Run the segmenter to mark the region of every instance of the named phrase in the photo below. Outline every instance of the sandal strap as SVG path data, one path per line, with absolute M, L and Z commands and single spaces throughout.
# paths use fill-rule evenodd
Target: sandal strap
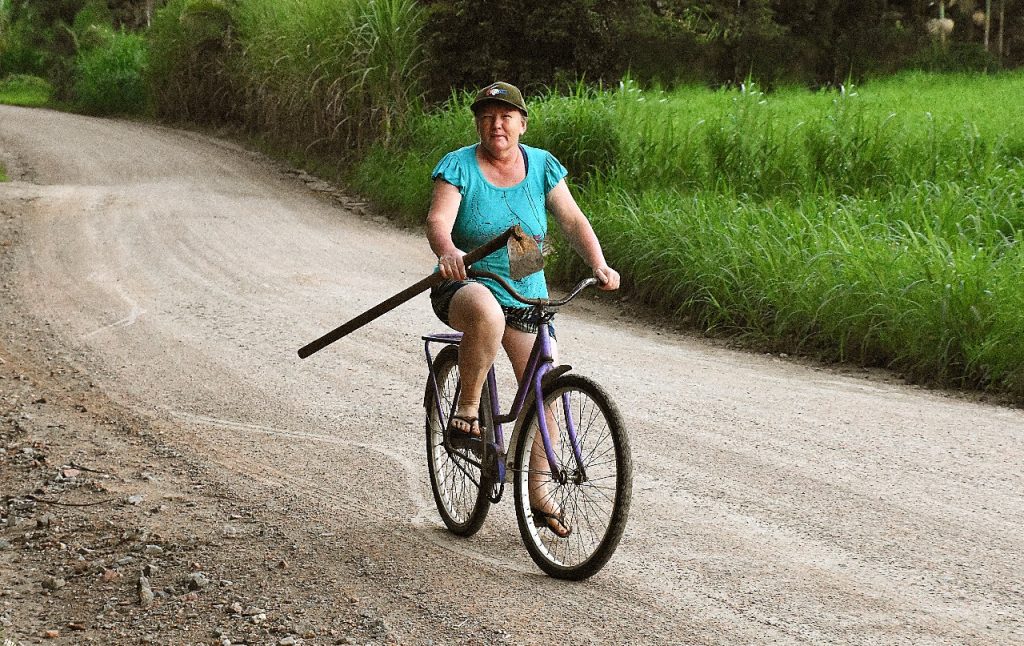
M 476 439 L 480 439 L 483 433 L 483 429 L 479 422 L 479 418 L 475 417 L 460 415 L 451 415 L 448 424 L 449 429 L 466 436 Z M 457 420 L 469 425 L 469 430 L 465 431 L 455 428 L 452 423 Z M 473 433 L 474 425 L 478 432 Z

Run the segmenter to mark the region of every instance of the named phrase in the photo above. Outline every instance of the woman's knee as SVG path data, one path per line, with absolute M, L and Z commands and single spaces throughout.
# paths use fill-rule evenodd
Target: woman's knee
M 470 284 L 458 290 L 452 298 L 449 313 L 449 319 L 455 328 L 464 332 L 488 332 L 499 340 L 504 332 L 505 324 L 504 314 L 499 304 L 491 292 L 485 286 L 478 284 Z

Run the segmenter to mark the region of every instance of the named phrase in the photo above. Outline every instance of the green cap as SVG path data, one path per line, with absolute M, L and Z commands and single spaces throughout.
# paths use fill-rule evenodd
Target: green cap
M 525 115 L 529 114 L 520 90 L 513 85 L 503 82 L 496 82 L 480 90 L 477 94 L 475 99 L 469 108 L 475 113 L 479 107 L 485 103 L 493 101 L 505 103 L 514 107 L 521 111 Z

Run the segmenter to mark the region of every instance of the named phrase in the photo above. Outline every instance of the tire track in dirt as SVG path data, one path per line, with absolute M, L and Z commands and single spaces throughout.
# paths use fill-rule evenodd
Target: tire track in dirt
M 415 519 L 434 508 L 420 497 L 419 513 L 406 517 L 417 530 L 412 532 L 379 531 L 376 536 L 387 536 L 386 552 L 423 554 L 427 561 L 422 574 L 428 578 L 443 577 L 442 571 L 457 563 L 464 568 L 467 558 L 478 564 L 478 576 L 497 582 L 513 575 L 535 580 L 556 595 L 572 586 L 542 577 L 526 556 L 513 521 L 506 517 L 497 530 L 492 526 L 489 533 L 500 538 L 488 540 L 485 545 L 520 552 L 519 558 L 498 557 L 500 549 L 487 554 L 483 546 L 474 547 L 474 541 L 457 539 L 444 531 L 439 521 L 416 523 Z M 295 515 L 330 528 L 323 535 L 346 534 L 352 525 L 331 519 L 356 513 L 370 519 L 382 509 L 359 498 L 341 493 L 334 487 L 326 486 L 322 474 L 303 475 L 273 466 L 273 460 L 247 458 L 239 455 L 230 442 L 215 444 L 203 442 L 203 453 L 215 464 L 272 490 L 286 492 L 288 497 L 301 497 L 305 502 Z M 412 480 L 421 469 L 409 464 L 407 459 L 380 448 L 345 441 L 334 437 L 268 428 L 253 429 L 253 425 L 228 422 L 179 413 L 173 414 L 194 428 L 196 442 L 211 425 L 241 433 L 252 432 L 358 449 L 384 456 L 402 466 Z M 599 606 L 612 618 L 629 614 L 629 607 L 614 588 L 588 591 L 589 603 Z M 491 614 L 511 623 L 523 620 L 514 613 L 515 602 L 530 606 L 533 598 L 530 588 L 521 589 L 517 587 L 503 589 L 503 603 L 512 605 L 508 614 L 494 609 Z M 582 643 L 608 643 L 621 632 L 579 630 L 577 637 Z M 643 641 L 655 639 L 657 634 L 672 634 L 674 629 L 659 628 L 653 620 L 641 633 L 654 630 Z M 396 573 L 386 569 L 378 574 L 382 591 L 388 587 Z M 422 483 L 416 483 L 416 487 L 405 493 L 416 499 L 415 490 L 422 488 Z M 710 643 L 705 636 L 688 643 Z M 327 519 L 316 512 L 327 509 Z M 438 603 L 444 604 L 443 594 L 438 594 Z M 735 622 L 735 617 L 727 617 L 729 623 Z

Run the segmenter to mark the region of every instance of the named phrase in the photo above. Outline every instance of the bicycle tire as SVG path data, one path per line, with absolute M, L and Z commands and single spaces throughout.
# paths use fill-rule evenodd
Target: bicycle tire
M 433 385 L 428 378 L 425 392 L 426 418 L 426 445 L 428 470 L 435 503 L 444 524 L 453 534 L 463 537 L 469 537 L 476 533 L 484 523 L 491 504 L 488 495 L 493 483 L 491 478 L 482 473 L 480 469 L 466 460 L 465 453 L 447 448 L 444 444 L 445 425 L 438 417 Z M 441 350 L 433 362 L 433 369 L 438 389 L 443 415 L 447 416 L 454 402 L 459 381 L 457 346 L 447 346 Z M 481 406 L 482 410 L 488 400 L 485 389 Z
M 632 492 L 632 460 L 628 438 L 618 410 L 603 388 L 588 378 L 572 374 L 559 376 L 544 388 L 544 404 L 552 410 L 555 424 L 549 431 L 557 443 L 555 452 L 568 477 L 566 482 L 555 482 L 545 459 L 543 472 L 538 471 L 535 477 L 542 479 L 546 492 L 562 511 L 565 525 L 572 530 L 567 538 L 559 538 L 543 522 L 537 522 L 531 510 L 529 461 L 534 439 L 539 433 L 536 402 L 531 406 L 517 440 L 512 473 L 517 520 L 523 541 L 532 559 L 547 574 L 558 579 L 581 580 L 594 575 L 606 564 L 616 550 L 627 524 Z M 561 401 L 563 394 L 567 396 L 581 449 L 586 480 L 582 481 L 567 430 L 565 408 Z

